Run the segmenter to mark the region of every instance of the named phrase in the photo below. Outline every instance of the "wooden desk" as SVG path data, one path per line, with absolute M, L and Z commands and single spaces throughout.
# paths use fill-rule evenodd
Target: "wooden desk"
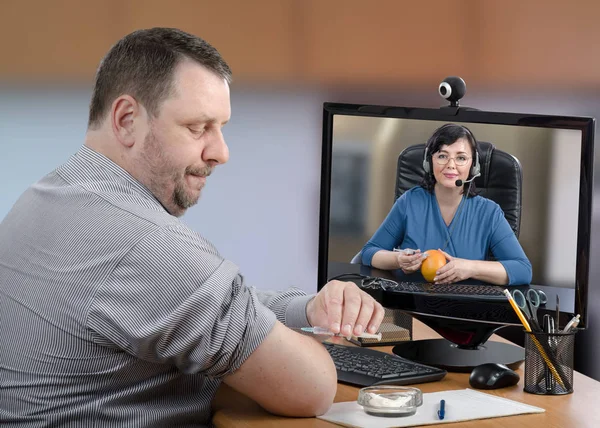
M 546 413 L 505 417 L 459 423 L 432 425 L 427 427 L 461 427 L 504 428 L 508 427 L 537 428 L 547 428 L 600 427 L 600 383 L 579 373 L 574 372 L 574 393 L 562 396 L 540 396 L 523 392 L 523 365 L 518 370 L 521 377 L 519 384 L 514 386 L 485 392 L 546 409 Z M 251 400 L 223 384 L 217 395 L 214 405 L 215 412 L 213 423 L 218 427 L 292 427 L 333 427 L 337 425 L 315 418 L 289 418 L 274 416 L 266 412 Z M 470 388 L 468 381 L 469 373 L 449 373 L 442 381 L 415 385 L 425 393 L 456 389 Z M 358 388 L 339 383 L 335 402 L 354 401 L 358 396 Z M 415 339 L 424 339 L 440 337 L 432 330 L 415 319 L 413 330 Z M 505 341 L 501 337 L 493 336 L 492 340 Z M 391 351 L 390 346 L 376 349 Z

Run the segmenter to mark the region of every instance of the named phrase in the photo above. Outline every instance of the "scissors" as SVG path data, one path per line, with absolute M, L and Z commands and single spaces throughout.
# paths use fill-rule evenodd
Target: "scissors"
M 513 297 L 516 303 L 519 307 L 522 310 L 538 331 L 542 331 L 540 327 L 539 322 L 537 316 L 537 312 L 540 305 L 540 297 L 538 293 L 533 289 L 531 288 L 527 290 L 526 296 L 518 289 L 513 291 Z
M 536 291 L 539 296 L 541 305 L 545 305 L 547 302 L 547 296 L 545 292 L 539 289 L 534 289 L 534 291 Z

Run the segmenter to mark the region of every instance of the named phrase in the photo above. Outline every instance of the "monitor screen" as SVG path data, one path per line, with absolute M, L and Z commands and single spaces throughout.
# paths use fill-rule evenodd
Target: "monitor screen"
M 383 106 L 371 106 L 325 103 L 324 111 L 319 263 L 319 288 L 346 263 L 358 263 L 356 256 L 386 218 L 396 199 L 398 157 L 404 149 L 419 144 L 425 144 L 436 129 L 447 123 L 454 123 L 468 127 L 478 141 L 488 142 L 519 160 L 522 171 L 521 213 L 518 240 L 532 266 L 532 285 L 560 288 L 573 297 L 560 306 L 565 312 L 582 314 L 585 327 L 589 264 L 594 124 L 593 118 L 491 112 L 468 109 L 429 109 Z

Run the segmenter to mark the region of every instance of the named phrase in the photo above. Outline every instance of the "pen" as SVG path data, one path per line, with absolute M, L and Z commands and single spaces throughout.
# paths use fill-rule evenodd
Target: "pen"
M 442 399 L 440 402 L 439 409 L 437 413 L 440 420 L 443 420 L 445 416 L 445 400 Z
M 416 251 L 412 249 L 405 249 L 393 248 L 393 252 L 401 252 L 405 254 L 406 255 L 412 255 L 416 254 Z M 428 256 L 427 252 L 423 252 L 421 256 L 424 259 L 428 257 Z
M 560 376 L 544 350 L 542 346 L 535 335 L 532 335 L 531 338 L 551 372 L 562 387 L 565 388 L 565 386 Z M 521 321 L 526 331 L 531 333 L 532 331 L 530 326 L 523 314 L 517 305 L 509 291 L 505 288 L 504 293 L 508 299 L 510 304 L 517 315 Z
M 554 380 L 551 373 L 549 369 L 546 365 L 540 379 L 540 380 L 536 381 L 536 384 L 539 384 L 542 378 L 545 380 L 545 387 L 547 392 L 551 392 L 554 386 Z M 543 318 L 543 325 L 545 333 L 553 334 L 555 333 L 554 324 L 554 318 L 550 315 L 546 314 Z
M 572 328 L 576 328 L 579 323 L 580 319 L 580 315 L 578 314 L 570 320 L 565 327 L 564 326 L 563 332 L 567 333 Z
M 559 304 L 560 306 L 559 299 L 560 301 L 558 294 L 556 297 L 556 329 L 559 330 L 560 330 L 560 315 Z
M 413 255 L 415 252 L 415 250 L 409 249 L 408 248 L 406 249 L 393 248 L 393 251 L 396 252 L 402 252 L 406 255 Z
M 302 327 L 301 329 L 302 331 L 312 333 L 316 335 L 327 335 L 345 337 L 345 335 L 338 333 L 334 333 L 325 328 L 319 327 Z M 381 333 L 372 334 L 364 332 L 363 334 L 357 335 L 351 334 L 352 337 L 362 338 L 369 339 L 375 339 L 378 341 L 380 341 L 382 337 Z

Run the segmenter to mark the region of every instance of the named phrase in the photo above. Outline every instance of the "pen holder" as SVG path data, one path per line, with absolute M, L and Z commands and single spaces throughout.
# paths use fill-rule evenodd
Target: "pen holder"
M 525 332 L 525 345 L 524 392 L 543 395 L 560 395 L 572 393 L 573 389 L 574 343 L 576 330 L 565 333 L 549 333 Z

